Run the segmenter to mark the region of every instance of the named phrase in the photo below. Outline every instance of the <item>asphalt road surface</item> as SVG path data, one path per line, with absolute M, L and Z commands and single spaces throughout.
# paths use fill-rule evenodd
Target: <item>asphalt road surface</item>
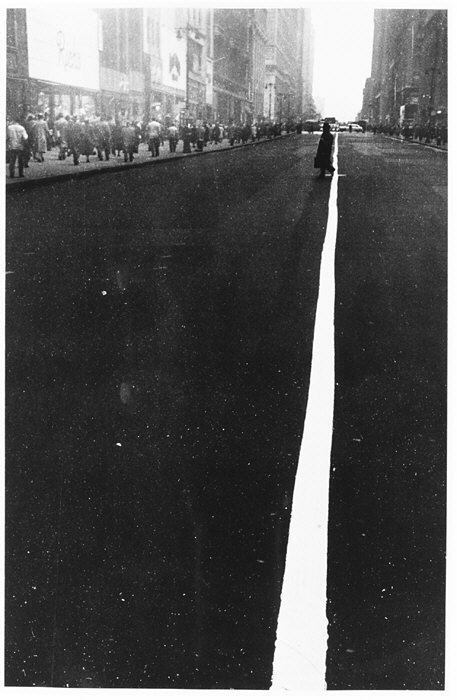
M 11 191 L 7 196 L 6 354 L 6 684 L 24 686 L 207 688 L 267 689 L 270 683 L 293 488 L 306 407 L 321 254 L 327 219 L 329 180 L 319 181 L 312 167 L 317 135 L 295 135 L 278 141 L 146 167 Z M 327 680 L 329 688 L 441 688 L 443 683 L 446 273 L 446 154 L 373 136 L 341 134 L 339 144 L 339 219 L 336 264 L 336 398 L 330 485 L 328 597 L 329 633 Z

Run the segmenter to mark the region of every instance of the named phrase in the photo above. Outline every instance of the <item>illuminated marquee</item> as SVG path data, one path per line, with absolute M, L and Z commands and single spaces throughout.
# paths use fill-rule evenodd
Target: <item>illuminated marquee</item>
M 31 78 L 83 88 L 99 90 L 98 17 L 94 10 L 74 7 L 69 10 L 43 7 L 27 8 L 29 74 Z
M 178 38 L 176 30 L 163 26 L 161 28 L 161 47 L 162 73 L 162 81 L 165 86 L 179 90 L 185 91 L 186 87 L 186 37 Z

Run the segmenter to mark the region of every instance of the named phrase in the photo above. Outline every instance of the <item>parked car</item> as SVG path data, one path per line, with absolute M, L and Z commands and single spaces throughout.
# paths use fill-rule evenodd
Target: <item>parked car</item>
M 306 120 L 303 126 L 303 130 L 309 132 L 316 132 L 320 130 L 321 128 L 319 121 L 315 120 Z
M 340 123 L 338 129 L 338 131 L 348 131 L 349 126 L 348 125 L 347 123 Z
M 363 128 L 357 123 L 351 123 L 348 126 L 348 130 L 350 125 L 352 131 L 353 132 L 363 132 Z

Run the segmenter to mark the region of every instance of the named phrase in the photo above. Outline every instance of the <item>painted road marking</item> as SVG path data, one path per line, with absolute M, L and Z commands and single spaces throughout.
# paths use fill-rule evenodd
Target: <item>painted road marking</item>
M 293 499 L 288 545 L 278 624 L 271 690 L 308 691 L 320 692 L 326 689 L 325 678 L 327 643 L 326 591 L 327 567 L 327 533 L 330 463 L 334 400 L 334 309 L 335 291 L 334 264 L 337 228 L 338 138 L 336 133 L 334 156 L 335 173 L 331 183 L 327 227 L 322 256 L 313 346 L 309 394 Z

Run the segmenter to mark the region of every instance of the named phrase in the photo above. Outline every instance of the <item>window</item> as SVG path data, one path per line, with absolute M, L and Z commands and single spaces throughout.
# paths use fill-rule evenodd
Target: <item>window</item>
M 115 69 L 117 66 L 117 25 L 116 21 L 115 10 L 109 9 L 103 11 L 102 21 L 103 33 L 103 61 L 107 67 Z
M 202 68 L 202 46 L 196 42 L 189 38 L 189 61 L 191 70 L 195 73 L 200 73 Z
M 129 55 L 129 67 L 137 71 L 141 70 L 142 60 L 142 44 L 141 40 L 142 32 L 142 21 L 141 10 L 133 9 L 129 9 L 129 28 L 128 33 Z
M 14 9 L 7 9 L 7 46 L 17 48 L 17 24 L 16 13 Z
M 120 27 L 119 36 L 119 70 L 123 72 L 127 71 L 127 63 L 126 40 L 127 28 L 128 26 L 127 11 L 128 10 L 124 9 L 119 11 L 119 23 Z

